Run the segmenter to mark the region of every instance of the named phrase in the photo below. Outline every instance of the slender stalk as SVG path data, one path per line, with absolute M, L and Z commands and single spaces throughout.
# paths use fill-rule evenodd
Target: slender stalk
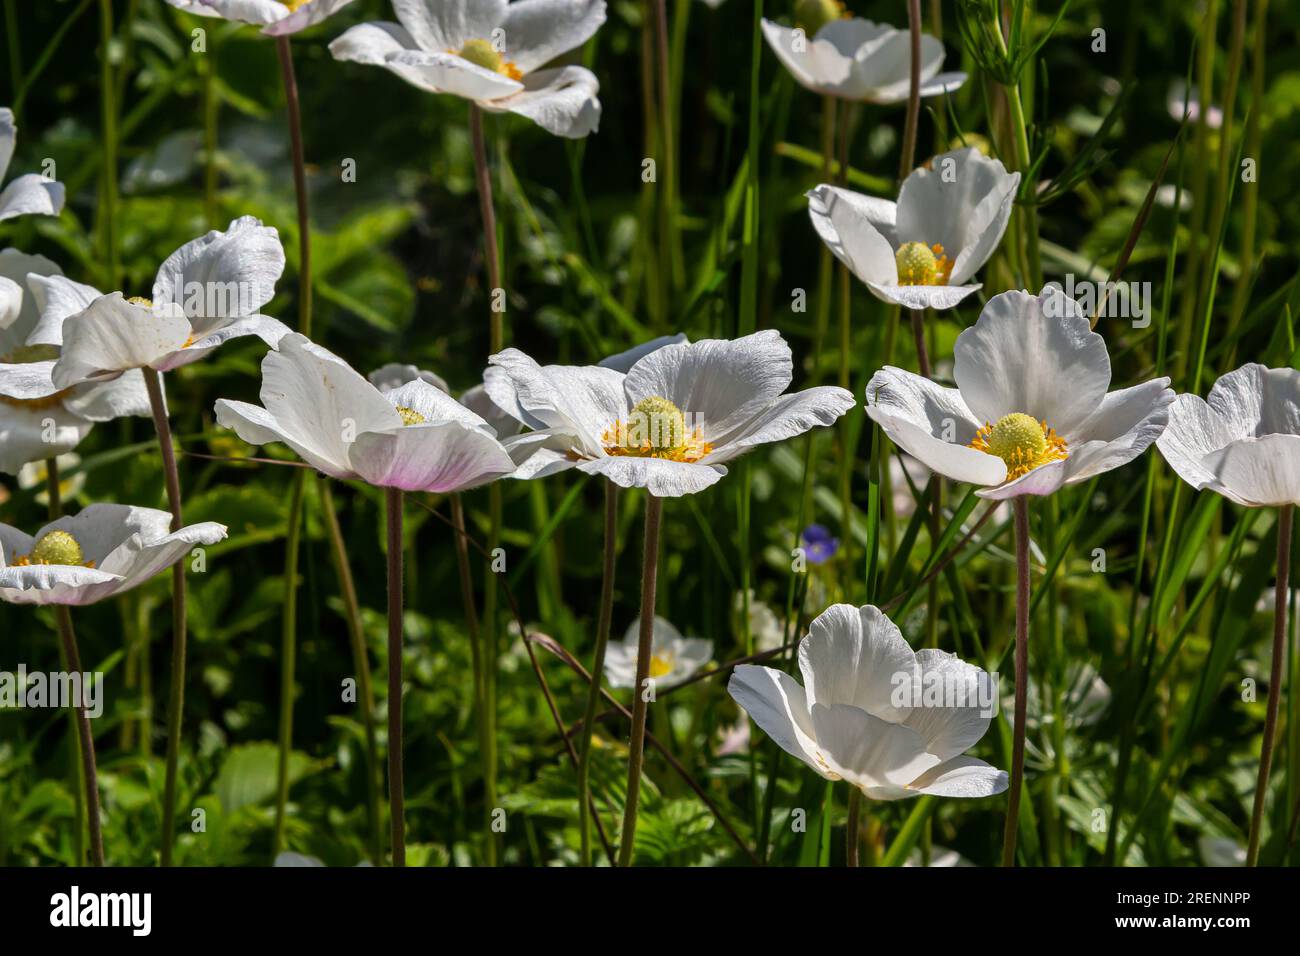
M 650 664 L 655 609 L 662 509 L 662 499 L 646 493 L 645 533 L 642 568 L 642 580 L 636 676 L 633 692 L 633 705 L 631 733 L 629 748 L 629 772 L 618 862 L 620 866 L 630 866 L 633 857 L 646 729 L 648 703 L 645 694 Z
M 669 60 L 669 42 L 666 0 L 653 0 L 657 75 L 658 81 L 659 144 L 663 162 L 663 188 L 660 198 L 660 221 L 664 234 L 662 247 L 670 288 L 674 294 L 682 285 L 684 269 L 682 254 L 676 228 L 676 174 L 677 160 L 672 118 L 674 101 Z
M 1016 591 L 1015 676 L 1015 693 L 1012 767 L 1003 845 L 1002 867 L 1014 866 L 1024 765 L 1025 729 L 1027 698 L 1030 580 L 1029 557 L 1029 499 L 1022 495 L 1013 499 L 1016 551 L 1017 586 Z
M 846 867 L 858 867 L 861 838 L 860 827 L 862 793 L 857 786 L 850 784 L 850 788 L 847 805 L 846 841 Z
M 295 470 L 292 476 L 286 538 L 283 580 L 284 588 L 284 606 L 281 618 L 281 672 L 278 729 L 277 791 L 272 844 L 273 856 L 283 850 L 289 785 L 289 773 L 292 744 L 294 692 L 296 670 L 297 588 L 305 481 L 307 477 L 305 470 Z
M 1282 669 L 1285 656 L 1285 643 L 1287 619 L 1287 602 L 1289 591 L 1290 561 L 1294 505 L 1285 505 L 1279 509 L 1279 523 L 1277 547 L 1273 646 L 1268 691 L 1269 695 L 1260 758 L 1259 769 L 1249 834 L 1246 865 L 1252 867 L 1257 866 L 1263 818 L 1273 754 L 1275 736 L 1281 696 Z
M 339 581 L 340 596 L 343 603 L 358 686 L 366 746 L 366 783 L 368 802 L 367 811 L 371 834 L 371 860 L 378 866 L 383 858 L 382 819 L 380 804 L 379 766 L 374 709 L 373 685 L 364 627 L 354 579 L 337 515 L 330 482 L 322 478 L 317 485 L 334 567 Z
M 305 175 L 305 164 L 301 125 L 300 104 L 289 37 L 280 35 L 276 40 L 276 48 L 286 97 L 291 143 L 298 218 L 299 242 L 299 331 L 310 338 L 312 328 L 312 299 L 309 212 Z
M 209 229 L 219 229 L 217 189 L 218 183 L 216 157 L 218 142 L 218 122 L 219 98 L 216 91 L 217 61 L 216 31 L 212 31 L 203 77 L 204 159 L 204 206 Z
M 612 481 L 605 481 L 605 504 L 602 579 L 596 642 L 591 670 L 592 680 L 589 687 L 578 749 L 579 757 L 577 772 L 581 846 L 580 859 L 583 866 L 592 866 L 591 831 L 590 764 L 593 733 L 597 710 L 599 706 L 604 663 L 611 627 L 617 543 L 618 488 Z
M 115 86 L 110 55 L 114 31 L 112 0 L 100 0 L 100 78 L 102 137 L 100 151 L 103 158 L 102 183 L 103 193 L 99 212 L 107 288 L 117 289 L 120 277 L 117 229 L 117 177 L 117 108 L 114 94 Z
M 932 377 L 932 370 L 926 341 L 923 310 L 909 310 L 911 328 L 913 333 L 914 341 L 918 359 L 918 369 L 921 375 L 927 379 Z
M 70 705 L 78 729 L 90 842 L 91 862 L 93 866 L 102 867 L 105 863 L 101 825 L 101 816 L 93 735 L 89 718 L 85 710 L 74 702 Z M 69 608 L 65 605 L 56 605 L 55 612 L 59 634 L 69 669 L 74 674 L 84 674 Z
M 1227 331 L 1233 342 L 1224 367 L 1235 367 L 1236 341 L 1234 336 L 1247 306 L 1252 283 L 1251 278 L 1255 271 L 1255 254 L 1259 189 L 1257 183 L 1243 184 L 1244 188 L 1241 234 L 1241 248 L 1238 258 L 1241 271 L 1234 292 Z M 1264 101 L 1268 0 L 1259 0 L 1255 9 L 1250 102 L 1257 105 L 1248 115 L 1245 134 L 1245 156 L 1259 158 L 1261 140 L 1260 105 Z
M 172 568 L 173 644 L 170 673 L 165 773 L 160 862 L 165 867 L 172 865 L 177 778 L 186 668 L 186 588 L 184 562 L 179 560 Z M 147 367 L 143 372 L 163 463 L 165 487 L 172 518 L 171 531 L 176 532 L 183 526 L 182 505 L 179 477 L 171 431 L 163 396 L 161 374 Z
M 402 738 L 403 630 L 403 491 L 388 487 L 385 491 L 387 538 L 388 696 L 388 761 L 392 866 L 405 867 L 405 837 Z
M 490 310 L 489 337 L 489 354 L 496 354 L 504 346 L 503 307 L 497 309 L 497 300 L 502 284 L 493 193 L 482 123 L 482 113 L 477 105 L 470 104 L 470 127 L 484 239 L 484 249 L 488 275 Z M 486 753 L 485 800 L 489 814 L 496 808 L 496 696 L 495 691 L 497 648 L 496 580 L 494 575 L 488 575 L 484 585 L 483 645 L 484 703 Z M 502 494 L 500 483 L 494 483 L 488 488 L 490 516 L 488 551 L 493 554 L 499 545 L 501 532 Z M 489 829 L 488 849 L 490 865 L 496 865 L 499 853 L 498 835 Z
M 910 73 L 909 96 L 905 120 L 900 163 L 899 178 L 900 182 L 910 173 L 913 165 L 919 124 L 920 97 L 921 49 L 921 21 L 920 0 L 908 0 L 908 15 L 910 42 Z

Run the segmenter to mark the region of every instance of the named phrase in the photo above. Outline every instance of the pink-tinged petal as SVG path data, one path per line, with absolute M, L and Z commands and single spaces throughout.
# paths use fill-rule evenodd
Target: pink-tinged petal
M 482 429 L 457 421 L 402 426 L 394 431 L 362 433 L 351 448 L 350 458 L 353 468 L 362 479 L 375 486 L 400 488 L 405 491 L 450 492 L 473 488 L 510 474 L 515 466 L 509 455 L 499 442 Z

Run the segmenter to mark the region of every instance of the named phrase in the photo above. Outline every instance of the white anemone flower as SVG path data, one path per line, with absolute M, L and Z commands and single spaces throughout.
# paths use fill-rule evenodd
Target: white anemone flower
M 879 299 L 911 309 L 950 309 L 982 285 L 970 281 L 996 250 L 1007 228 L 1021 175 L 1007 172 L 1002 163 L 971 147 L 942 154 L 907 176 L 896 203 L 830 185 L 819 185 L 808 193 L 811 222 L 824 243 Z
M 7 249 L 0 255 L 0 318 L 0 473 L 17 474 L 28 463 L 42 461 L 71 451 L 89 434 L 94 424 L 129 415 L 149 415 L 150 406 L 142 375 L 137 371 L 110 382 L 80 383 L 64 389 L 53 382 L 53 372 L 60 349 L 51 345 L 27 345 L 28 339 L 37 325 L 44 300 L 40 280 L 62 276 L 57 265 L 45 258 Z
M 163 373 L 198 360 L 232 338 L 256 334 L 272 347 L 289 331 L 284 324 L 257 311 L 273 298 L 275 283 L 284 270 L 285 256 L 276 231 L 250 216 L 234 220 L 225 232 L 213 231 L 178 248 L 159 267 L 150 298 L 126 298 L 119 291 L 106 295 L 92 287 L 57 276 L 31 279 L 43 304 L 41 317 L 27 344 L 60 346 L 61 355 L 53 370 L 53 381 L 62 389 L 84 382 L 113 380 L 131 369 L 150 368 Z
M 512 112 L 529 118 L 552 134 L 569 138 L 582 138 L 595 131 L 600 120 L 599 83 L 590 70 L 573 65 L 541 70 L 544 65 L 587 41 L 605 21 L 605 0 L 405 0 L 392 0 L 398 22 L 371 22 L 352 27 L 329 45 L 334 59 L 383 66 L 418 88 L 435 93 L 448 93 L 470 100 L 487 112 Z
M 1253 362 L 1222 376 L 1209 391 L 1208 402 L 1190 394 L 1180 394 L 1170 410 L 1168 426 L 1156 444 L 1160 452 L 1178 476 L 1197 489 L 1208 489 L 1246 507 L 1267 507 L 1300 504 L 1300 371 L 1287 368 L 1271 369 Z
M 285 36 L 294 34 L 322 22 L 354 0 L 167 0 L 168 4 L 187 13 L 207 17 L 213 17 L 260 26 L 263 34 L 271 36 Z
M 0 600 L 18 604 L 83 606 L 110 598 L 144 583 L 189 555 L 192 548 L 216 544 L 227 536 L 227 527 L 213 522 L 203 522 L 170 532 L 172 514 L 161 510 L 114 504 L 92 504 L 76 515 L 61 518 L 42 527 L 34 537 L 8 525 L 0 523 Z
M 913 651 L 892 621 L 876 607 L 836 604 L 812 621 L 797 653 L 804 686 L 782 671 L 755 665 L 737 665 L 727 687 L 731 696 L 780 747 L 829 780 L 846 780 L 872 800 L 897 800 L 926 794 L 960 797 L 984 797 L 1007 790 L 1007 774 L 976 758 L 963 755 L 983 737 L 991 721 L 997 696 L 987 673 L 937 648 Z
M 651 654 L 648 673 L 659 689 L 667 689 L 687 680 L 709 662 L 713 653 L 713 642 L 706 639 L 684 637 L 668 620 L 656 615 L 653 622 Z M 630 624 L 621 642 L 611 642 L 607 649 L 604 667 L 605 674 L 611 686 L 617 688 L 630 688 L 635 686 L 639 633 L 639 617 Z
M 457 401 L 486 421 L 500 439 L 519 433 L 521 424 L 494 404 L 481 383 L 464 392 Z M 389 363 L 370 373 L 366 378 L 382 392 L 390 391 L 416 379 L 422 380 L 450 395 L 451 390 L 444 378 L 433 372 L 410 364 L 398 363 Z
M 284 337 L 277 351 L 269 352 L 262 363 L 261 406 L 221 399 L 215 405 L 217 423 L 235 430 L 241 439 L 255 445 L 282 442 L 320 472 L 338 479 L 360 479 L 374 486 L 411 491 L 450 492 L 482 485 L 513 471 L 514 464 L 485 421 L 435 387 L 418 378 L 384 393 L 336 356 L 297 333 Z
M 894 443 L 943 477 L 980 486 L 979 496 L 999 500 L 1025 495 L 1045 495 L 1124 465 L 1145 451 L 1164 431 L 1174 397 L 1164 377 L 1110 393 L 1111 367 L 1104 339 L 1094 332 L 1075 301 L 1049 285 L 1039 297 L 1023 291 L 1005 292 L 989 300 L 975 325 L 960 333 L 954 348 L 956 389 L 944 387 L 916 374 L 889 366 L 877 372 L 867 385 L 867 413 Z
M 797 6 L 793 28 L 764 19 L 761 25 L 765 39 L 783 65 L 800 85 L 815 93 L 883 105 L 903 103 L 910 97 L 910 32 L 872 21 L 844 16 L 844 6 L 836 0 L 802 0 Z M 966 74 L 960 72 L 940 73 L 945 55 L 943 44 L 931 35 L 921 34 L 920 96 L 929 97 L 957 90 L 966 81 Z
M 656 497 L 676 497 L 701 491 L 727 474 L 725 463 L 759 445 L 791 438 L 817 426 L 829 426 L 853 406 L 853 396 L 843 388 L 824 386 L 786 394 L 794 375 L 790 347 L 774 329 L 736 339 L 673 343 L 643 354 L 624 372 L 609 366 L 542 366 L 515 348 L 490 356 L 490 364 L 506 373 L 484 379 L 493 402 L 533 430 L 506 442 L 521 467 L 515 477 L 536 478 L 575 467 L 587 473 L 603 475 L 621 487 L 643 487 Z
M 65 189 L 64 184 L 50 180 L 40 174 L 32 173 L 17 177 L 0 191 L 0 222 L 25 215 L 59 215 L 64 205 Z M 0 184 L 2 186 L 15 149 L 17 129 L 12 111 L 8 108 L 0 108 Z

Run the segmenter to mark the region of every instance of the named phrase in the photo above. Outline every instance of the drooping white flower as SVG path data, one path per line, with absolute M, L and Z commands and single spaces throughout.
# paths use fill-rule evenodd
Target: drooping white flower
M 171 6 L 195 15 L 222 18 L 227 20 L 262 26 L 262 33 L 271 36 L 291 35 L 322 22 L 349 4 L 353 0 L 166 0 Z
M 782 671 L 754 665 L 737 665 L 727 687 L 731 696 L 780 747 L 829 780 L 845 780 L 873 800 L 897 800 L 926 794 L 981 798 L 1007 789 L 1007 774 L 976 758 L 963 755 L 983 737 L 991 721 L 996 693 L 984 671 L 936 648 L 913 651 L 892 621 L 876 607 L 836 604 L 813 620 L 797 654 L 804 686 Z
M 213 545 L 227 537 L 227 527 L 208 521 L 170 532 L 171 513 L 154 509 L 112 504 L 92 504 L 76 515 L 58 519 L 42 527 L 34 537 L 8 525 L 0 523 L 0 600 L 18 604 L 88 605 L 122 593 L 144 583 L 188 555 L 193 547 Z
M 37 325 L 43 303 L 41 280 L 62 276 L 57 265 L 42 256 L 25 255 L 11 248 L 0 254 L 0 304 L 0 473 L 17 474 L 25 465 L 72 451 L 89 433 L 94 423 L 129 415 L 149 415 L 149 398 L 141 375 L 137 370 L 111 382 L 85 382 L 64 389 L 54 383 L 52 375 L 60 350 L 56 345 L 27 345 L 28 339 Z
M 302 336 L 293 333 L 281 340 L 278 351 L 269 352 L 262 363 L 261 406 L 221 399 L 215 405 L 217 423 L 233 429 L 245 441 L 257 445 L 279 442 L 288 445 L 306 462 L 333 478 L 362 480 L 372 485 L 411 491 L 450 492 L 482 485 L 513 471 L 513 462 L 484 420 L 435 387 L 419 379 L 383 393 L 341 359 Z
M 777 331 L 767 330 L 732 340 L 708 340 L 667 344 L 637 358 L 624 373 L 610 366 L 542 366 L 515 348 L 490 356 L 490 364 L 506 374 L 486 376 L 485 383 L 493 402 L 533 430 L 506 442 L 520 467 L 515 477 L 536 478 L 575 467 L 587 473 L 603 475 L 622 487 L 643 487 L 658 497 L 675 497 L 704 490 L 726 474 L 725 463 L 756 446 L 800 435 L 813 427 L 830 425 L 853 405 L 852 395 L 839 387 L 817 387 L 786 394 L 794 373 L 790 349 Z
M 582 138 L 595 131 L 600 120 L 599 83 L 591 71 L 576 65 L 542 70 L 544 65 L 588 40 L 605 21 L 605 0 L 415 0 L 392 0 L 399 23 L 377 22 L 355 25 L 329 45 L 335 59 L 384 66 L 414 86 L 435 93 L 449 93 L 470 100 L 486 111 L 515 113 L 527 117 L 551 133 L 568 138 Z
M 1300 504 L 1300 371 L 1287 368 L 1272 369 L 1252 362 L 1222 376 L 1210 390 L 1207 402 L 1192 394 L 1180 394 L 1170 410 L 1168 426 L 1156 445 L 1173 470 L 1187 483 L 1198 489 L 1208 489 L 1249 508 Z
M 1165 429 L 1174 395 L 1164 377 L 1110 393 L 1111 367 L 1104 339 L 1093 331 L 1075 302 L 1050 285 L 1039 297 L 1017 290 L 990 298 L 975 325 L 961 333 L 955 345 L 954 377 L 958 388 L 948 388 L 902 369 L 887 367 L 875 373 L 867 387 L 867 411 L 893 442 L 936 472 L 952 480 L 983 486 L 976 493 L 985 498 L 1005 499 L 1023 495 L 1045 495 L 1126 464 L 1147 449 Z
M 44 175 L 33 173 L 19 176 L 0 192 L 0 221 L 27 215 L 59 215 L 63 207 L 65 198 L 64 184 L 47 179 Z M 0 108 L 0 186 L 2 186 L 15 149 L 17 129 L 12 111 L 8 108 Z
M 676 685 L 689 678 L 710 661 L 713 651 L 713 642 L 705 639 L 684 637 L 669 621 L 659 616 L 654 616 L 649 676 L 658 688 L 665 689 Z M 611 686 L 617 688 L 630 688 L 635 686 L 636 670 L 639 639 L 639 617 L 630 624 L 621 642 L 611 642 L 607 648 L 604 671 Z
M 796 12 L 796 25 L 786 26 L 764 19 L 761 24 L 764 38 L 782 63 L 800 85 L 813 92 L 850 100 L 881 104 L 899 104 L 909 99 L 911 50 L 909 32 L 881 23 L 843 16 L 844 6 L 834 0 L 803 0 Z M 942 42 L 927 34 L 921 34 L 920 96 L 929 97 L 957 90 L 966 81 L 966 74 L 960 72 L 940 73 L 945 54 Z
M 230 339 L 254 334 L 273 347 L 289 330 L 284 324 L 257 311 L 273 298 L 275 284 L 284 269 L 285 256 L 276 230 L 250 216 L 234 220 L 225 232 L 213 231 L 180 247 L 160 265 L 150 299 L 125 297 L 119 292 L 108 294 L 61 276 L 33 277 L 33 290 L 42 305 L 41 317 L 27 344 L 60 346 L 62 352 L 52 374 L 57 387 L 66 388 L 88 381 L 109 381 L 132 369 L 151 368 L 163 373 L 200 359 Z
M 971 280 L 997 248 L 1007 227 L 1021 174 L 1007 172 L 999 160 L 987 157 L 972 147 L 937 155 L 926 168 L 915 169 L 903 182 L 897 204 L 824 183 L 809 192 L 809 213 L 815 230 L 830 249 L 879 299 L 911 309 L 950 309 L 981 286 Z

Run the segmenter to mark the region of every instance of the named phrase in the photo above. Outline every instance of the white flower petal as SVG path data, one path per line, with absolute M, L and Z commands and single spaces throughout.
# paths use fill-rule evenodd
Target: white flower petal
M 3 106 L 0 110 L 0 183 L 4 180 L 15 149 L 17 130 L 12 109 Z
M 776 330 L 766 330 L 732 340 L 706 340 L 664 347 L 640 359 L 627 374 L 624 385 L 630 406 L 650 396 L 671 400 L 688 418 L 688 427 L 701 427 L 705 440 L 719 445 L 743 428 L 784 392 L 792 380 L 793 362 L 789 346 Z
M 1245 505 L 1257 507 L 1300 504 L 1300 435 L 1272 434 L 1256 438 L 1243 438 L 1232 442 L 1222 449 L 1206 456 L 1201 464 L 1215 475 L 1214 489 Z
M 391 22 L 373 22 L 355 25 L 331 42 L 329 48 L 334 60 L 354 62 L 385 67 L 412 85 L 430 92 L 439 92 L 439 88 L 421 67 L 404 65 L 395 61 L 394 55 L 406 50 L 419 50 L 416 42 L 403 26 Z
M 1067 461 L 1056 460 L 1038 467 L 1014 480 L 989 488 L 981 488 L 976 491 L 977 496 L 992 500 L 1006 500 L 1023 495 L 1045 496 L 1053 493 L 1065 484 L 1067 473 Z
M 727 439 L 725 444 L 704 459 L 711 464 L 729 460 L 757 445 L 781 441 L 804 433 L 815 427 L 825 427 L 831 425 L 855 405 L 853 394 L 845 389 L 832 386 L 821 386 L 783 395 Z
M 579 463 L 578 468 L 588 474 L 602 475 L 621 487 L 628 488 L 638 487 L 647 489 L 650 494 L 663 498 L 678 497 L 699 492 L 715 483 L 728 472 L 723 465 L 692 464 L 668 460 L 636 457 L 603 457 Z
M 938 758 L 925 751 L 922 739 L 916 731 L 902 724 L 888 722 L 854 706 L 843 704 L 826 705 L 813 701 L 810 712 L 816 736 L 818 754 L 825 760 L 832 773 L 863 789 L 883 785 L 905 786 L 940 762 Z
M 65 199 L 65 188 L 62 183 L 48 180 L 43 175 L 33 173 L 18 177 L 0 192 L 0 222 L 23 215 L 39 215 L 58 216 L 62 209 Z
M 522 90 L 494 99 L 481 101 L 479 105 L 491 112 L 507 111 L 526 117 L 550 133 L 566 138 L 583 138 L 598 130 L 602 107 L 598 98 L 599 82 L 593 73 L 581 66 L 566 66 L 556 69 L 539 71 L 525 76 Z
M 457 421 L 470 427 L 486 430 L 490 434 L 496 435 L 485 420 L 470 409 L 450 396 L 447 392 L 421 379 L 414 379 L 384 393 L 387 398 L 396 408 L 405 408 L 418 414 L 427 422 Z
M 945 761 L 967 751 L 984 736 L 990 724 L 997 701 L 996 687 L 986 672 L 945 651 L 927 648 L 916 652 L 920 684 L 905 723 L 919 733 L 924 740 L 927 751 Z M 925 695 L 932 684 L 952 694 L 935 707 L 925 704 Z
M 444 378 L 430 371 L 421 369 L 414 365 L 399 363 L 388 363 L 373 371 L 367 375 L 367 380 L 382 392 L 387 392 L 407 383 L 419 379 L 449 394 L 450 390 Z
M 945 310 L 954 307 L 971 294 L 981 288 L 981 284 L 961 285 L 904 285 L 867 282 L 869 289 L 881 300 L 912 310 L 922 310 L 926 309 Z
M 27 276 L 27 284 L 33 305 L 40 317 L 27 340 L 27 344 L 61 346 L 63 342 L 62 326 L 66 319 L 84 310 L 104 294 L 94 287 L 74 281 L 58 274 L 46 275 L 32 273 Z
M 744 664 L 735 668 L 727 686 L 729 694 L 766 734 L 786 752 L 807 764 L 822 776 L 828 776 L 828 770 L 817 763 L 815 734 L 804 689 L 789 675 L 771 668 Z
M 974 798 L 989 796 L 1004 792 L 1008 787 L 1008 774 L 974 757 L 962 756 L 947 761 L 933 768 L 911 783 L 910 788 L 932 795 L 953 797 Z
M 182 307 L 197 335 L 208 334 L 233 319 L 252 316 L 274 297 L 275 285 L 285 269 L 285 255 L 276 229 L 262 225 L 261 221 L 250 215 L 232 221 L 225 232 L 214 230 L 181 246 L 164 261 L 158 271 L 152 294 L 155 308 L 171 302 Z
M 908 716 L 909 706 L 895 697 L 896 688 L 906 695 L 921 674 L 915 654 L 892 621 L 876 607 L 868 605 L 860 608 L 845 604 L 834 604 L 813 620 L 798 649 L 798 658 L 809 703 L 827 706 L 848 705 L 891 723 L 902 723 Z
M 491 31 L 502 24 L 506 14 L 507 0 L 393 0 L 393 8 L 398 18 L 423 49 L 429 50 L 446 49 L 460 49 L 466 41 L 473 39 L 491 40 Z
M 566 431 L 574 436 L 574 444 L 590 456 L 602 454 L 602 435 L 606 429 L 624 416 L 628 407 L 624 392 L 625 375 L 612 369 L 596 367 L 551 365 L 543 367 L 519 350 L 511 348 L 489 357 L 490 365 L 504 371 L 505 376 L 486 374 L 484 384 L 493 402 L 531 428 Z
M 895 284 L 897 277 L 895 250 L 890 238 L 893 234 L 892 214 L 887 227 L 880 225 L 888 213 L 879 200 L 841 187 L 820 185 L 808 193 L 810 219 L 820 238 L 840 261 L 846 265 L 854 275 L 866 283 Z
M 1066 484 L 1073 484 L 1121 466 L 1136 458 L 1158 439 L 1166 427 L 1174 397 L 1167 378 L 1161 378 L 1107 394 L 1097 412 L 1079 427 L 1077 438 L 1078 444 L 1070 448 L 1066 466 Z
M 351 448 L 350 460 L 356 473 L 369 483 L 379 487 L 393 487 L 408 491 L 447 493 L 480 486 L 512 472 L 515 466 L 509 455 L 496 439 L 479 428 L 459 420 L 403 426 L 394 431 L 361 433 Z
M 17 285 L 23 297 L 18 315 L 9 317 L 7 328 L 0 322 L 0 356 L 6 355 L 26 344 L 40 318 L 40 311 L 35 298 L 31 293 L 30 277 L 62 274 L 60 268 L 52 261 L 42 256 L 24 254 L 13 248 L 7 248 L 0 252 L 0 278 L 8 279 Z
M 71 412 L 92 422 L 102 422 L 126 416 L 151 416 L 151 406 L 142 370 L 129 370 L 120 377 L 109 382 L 88 384 L 74 387 L 72 393 L 64 399 L 63 405 Z
M 54 383 L 62 389 L 85 382 L 115 378 L 128 369 L 149 367 L 153 363 L 181 349 L 192 333 L 189 321 L 174 307 L 150 309 L 127 302 L 120 293 L 112 293 L 96 300 L 83 311 L 67 319 L 63 327 L 64 344 L 53 374 Z
M 347 458 L 332 459 L 315 446 L 309 446 L 290 433 L 263 407 L 243 402 L 220 399 L 215 404 L 214 409 L 217 422 L 222 427 L 233 429 L 244 442 L 257 446 L 278 442 L 287 445 L 301 458 L 319 471 L 334 478 L 345 479 L 356 477 Z
M 509 436 L 503 440 L 503 446 L 516 464 L 516 470 L 509 476 L 516 479 L 533 479 L 545 477 L 576 467 L 579 462 L 570 452 L 574 448 L 575 441 L 572 435 L 564 431 L 540 430 Z
M 39 461 L 72 451 L 90 432 L 93 423 L 79 416 L 68 412 L 59 404 L 46 407 L 14 405 L 0 400 L 0 473 L 16 475 L 23 465 L 32 461 Z M 50 420 L 54 425 L 52 433 L 46 426 Z
M 269 23 L 284 17 L 287 11 L 285 4 L 276 0 L 166 0 L 170 5 L 191 14 L 208 17 L 217 17 L 232 21 L 258 25 Z
M 260 314 L 242 318 L 222 325 L 195 339 L 184 347 L 153 362 L 151 367 L 164 372 L 198 361 L 229 340 L 236 338 L 255 335 L 273 349 L 277 348 L 281 340 L 291 333 L 290 329 L 278 320 Z
M 1110 362 L 1104 339 L 1093 331 L 1073 300 L 1049 286 L 1040 297 L 1013 290 L 990 298 L 975 325 L 960 333 L 954 348 L 954 377 L 964 401 L 979 421 L 994 423 L 1007 414 L 1019 412 L 1045 422 L 1069 442 L 1077 430 L 1101 405 L 1111 379 Z
M 874 374 L 867 387 L 867 415 L 880 424 L 891 440 L 932 470 L 954 480 L 981 485 L 997 485 L 1006 479 L 1006 466 L 1000 459 L 965 446 L 975 437 L 979 424 L 966 406 L 959 390 L 942 387 L 923 377 L 898 368 L 886 367 Z
M 418 50 L 403 50 L 389 54 L 387 63 L 417 72 L 426 88 L 439 92 L 451 93 L 469 99 L 486 103 L 518 92 L 524 88 L 523 84 L 504 75 L 481 67 L 453 53 Z
M 518 69 L 527 74 L 586 42 L 606 20 L 606 5 L 604 0 L 516 0 L 506 7 L 502 26 L 505 36 L 505 58 L 515 64 Z
M 349 4 L 353 0 L 311 0 L 311 2 L 282 18 L 265 26 L 261 33 L 271 36 L 291 35 L 306 29 L 323 21 Z

